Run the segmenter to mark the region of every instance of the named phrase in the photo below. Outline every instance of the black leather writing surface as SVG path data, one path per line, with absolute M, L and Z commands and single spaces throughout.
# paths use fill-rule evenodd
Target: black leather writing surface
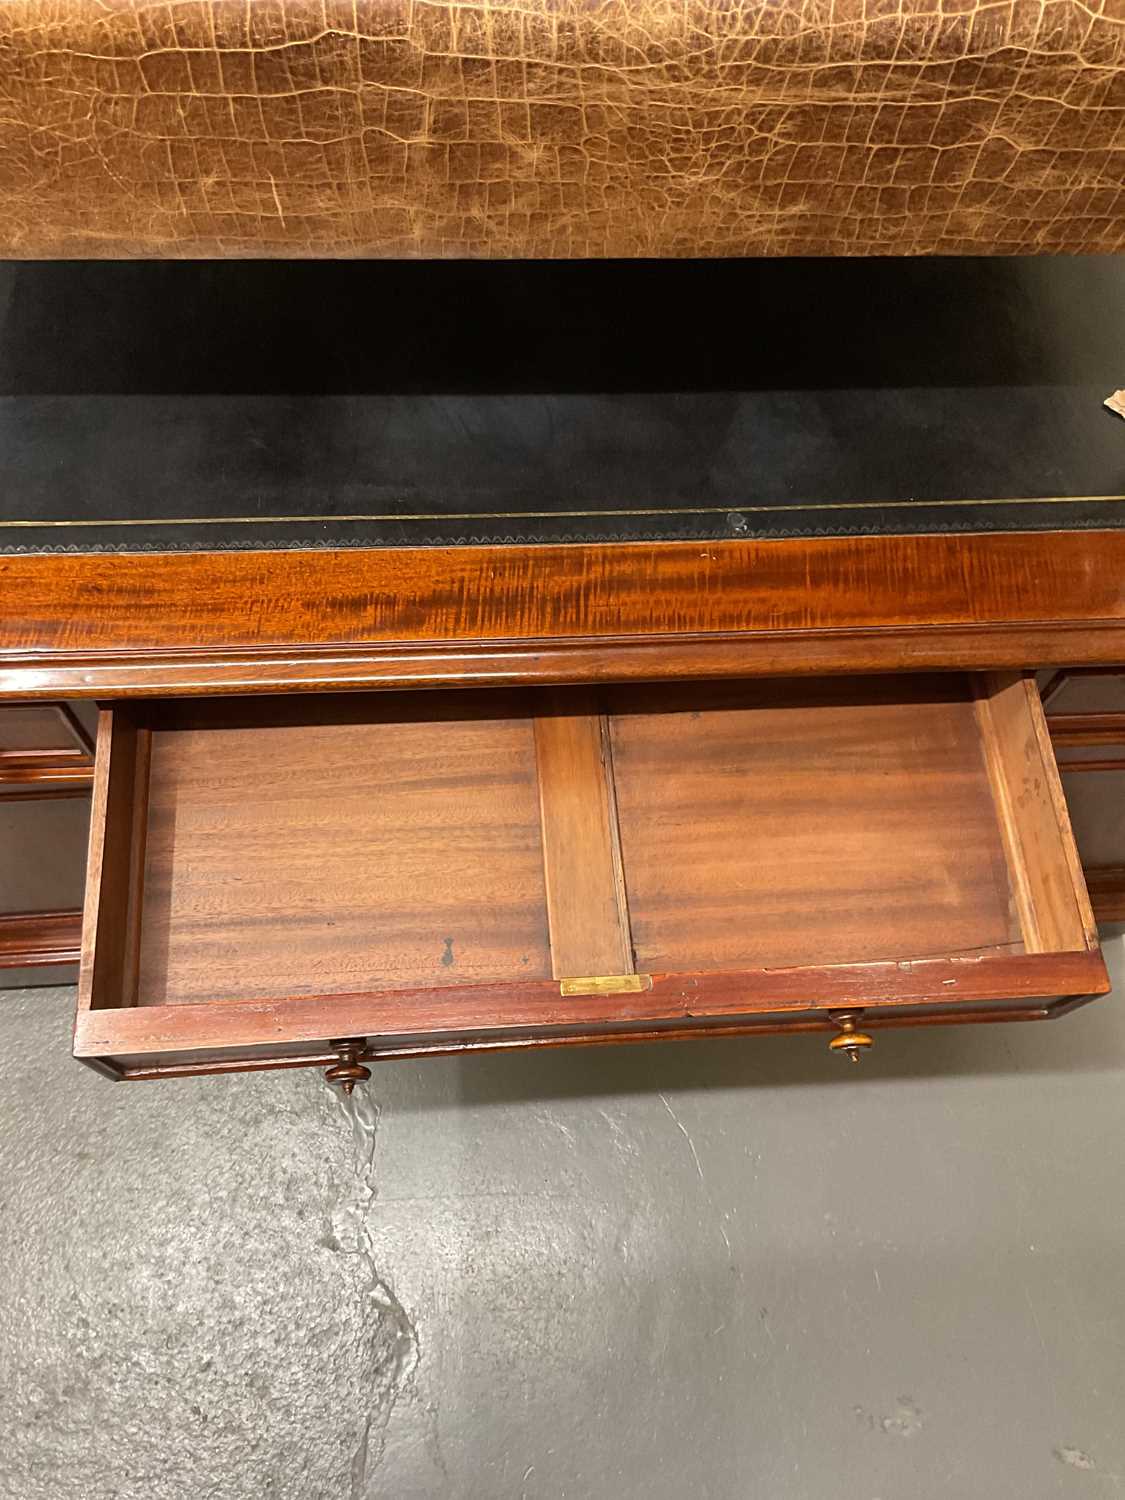
M 1102 399 L 1125 380 L 1125 259 L 814 261 L 472 265 L 360 263 L 50 264 L 3 267 L 0 336 L 0 551 L 114 551 L 765 537 L 1109 527 L 1125 524 L 1125 421 L 1104 409 Z

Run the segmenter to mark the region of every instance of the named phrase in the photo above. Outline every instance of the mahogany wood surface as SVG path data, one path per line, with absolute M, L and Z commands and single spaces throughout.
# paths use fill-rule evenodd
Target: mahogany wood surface
M 6 914 L 0 918 L 0 966 L 9 967 L 64 965 L 78 962 L 82 914 L 79 909 L 65 912 L 38 912 Z M 1095 916 L 1099 922 L 1119 922 L 1125 920 L 1125 866 L 1086 867 L 1085 880 Z M 1088 743 L 1087 735 L 1105 730 L 1112 734 L 1118 734 L 1116 715 L 1108 716 L 1110 722 L 1103 724 L 1102 717 L 1084 713 L 1048 715 L 1048 725 L 1053 743 L 1058 743 L 1060 736 L 1067 744 Z M 34 720 L 34 739 L 39 740 L 39 720 Z
M 1125 657 L 1125 531 L 813 538 L 755 541 L 136 555 L 0 556 L 0 695 L 13 698 L 317 691 L 327 688 L 573 682 L 685 677 L 1117 663 Z
M 494 1034 L 448 1040 L 437 1038 L 369 1043 L 361 1054 L 367 1062 L 548 1048 L 718 1039 L 735 1037 L 836 1032 L 835 1024 L 824 1016 L 781 1021 L 752 1017 L 732 1022 L 680 1023 L 613 1030 L 604 1026 L 585 1031 L 557 1028 L 505 1036 Z M 111 1064 L 100 1058 L 79 1057 L 79 1061 L 113 1081 L 138 1081 L 331 1065 L 339 1061 L 337 1052 L 294 1052 L 268 1049 L 237 1049 L 232 1057 L 208 1050 L 192 1054 L 192 1060 L 185 1061 L 182 1054 L 144 1054 L 120 1057 Z M 863 1023 L 876 1031 L 954 1024 L 1042 1021 L 1065 1015 L 1098 997 L 1084 996 L 1050 1002 L 1000 1002 L 983 1006 L 959 1005 L 956 1009 L 923 1013 L 923 1007 L 907 1007 Z
M 72 964 L 78 962 L 80 956 L 82 915 L 81 910 L 61 910 L 0 914 L 0 968 L 17 968 Z
M 299 993 L 395 988 L 404 983 L 456 986 L 488 979 L 550 975 L 533 733 L 528 718 L 470 717 L 460 720 L 330 724 L 153 730 L 138 1000 L 144 1006 Z
M 54 796 L 84 793 L 92 785 L 94 768 L 94 749 L 83 726 L 66 704 L 49 702 L 0 703 L 0 800 L 17 795 Z
M 37 771 L 26 774 L 16 774 L 8 778 L 0 779 L 0 803 L 21 800 L 34 801 L 80 799 L 85 800 L 89 798 L 93 779 L 93 769 L 86 769 L 80 772 L 69 769 L 41 774 Z
M 624 975 L 634 971 L 607 720 L 591 694 L 537 699 L 534 723 L 541 815 L 541 827 L 553 971 L 555 978 Z
M 968 680 L 951 677 L 848 679 L 681 690 L 675 700 L 680 712 L 663 712 L 668 697 L 660 691 L 638 692 L 626 700 L 636 711 L 613 716 L 613 737 L 623 850 L 638 967 L 643 971 L 686 970 L 816 962 L 827 953 L 838 963 L 1018 947 L 1021 939 Z
M 323 1054 L 330 1040 L 356 1036 L 377 1047 L 538 1038 L 543 1027 L 579 1037 L 721 1021 L 753 1028 L 767 1019 L 829 1022 L 832 1008 L 919 1006 L 918 1017 L 957 1016 L 959 1005 L 1036 1012 L 1054 998 L 1104 992 L 1106 972 L 1072 891 L 1070 927 L 1049 903 L 1042 918 L 1038 882 L 1051 882 L 1052 900 L 1080 877 L 1047 775 L 1012 781 L 1030 742 L 1040 753 L 1033 682 L 918 677 L 510 693 L 210 699 L 118 705 L 101 716 L 77 1054 L 111 1061 L 152 1054 L 164 1063 L 229 1062 L 253 1048 Z M 1000 807 L 981 728 L 1003 741 L 999 758 L 1016 792 Z M 562 980 L 608 973 L 608 987 L 568 994 Z M 1006 712 L 981 720 L 973 692 L 1002 697 Z M 612 982 L 639 959 L 632 993 Z M 1012 902 L 1021 879 L 1035 897 Z M 1034 879 L 1014 866 L 1035 861 Z
M 293 1056 L 295 1047 L 308 1046 L 311 1061 L 330 1056 L 326 1038 L 372 1038 L 374 1048 L 439 1040 L 457 1044 L 479 1036 L 512 1037 L 548 1027 L 569 1028 L 577 1038 L 612 1024 L 622 1034 L 650 1033 L 657 1023 L 690 1023 L 698 1031 L 708 1017 L 733 1020 L 752 1030 L 757 1019 L 777 1025 L 804 1022 L 823 1030 L 831 1025 L 827 1010 L 874 1006 L 895 1014 L 922 1005 L 922 1019 L 956 1019 L 962 1000 L 977 1014 L 986 1009 L 1000 1018 L 1014 1001 L 1027 1011 L 1042 1011 L 1058 996 L 1106 994 L 1110 985 L 1100 953 L 1083 953 L 943 959 L 705 974 L 652 976 L 652 987 L 637 994 L 564 998 L 551 981 L 473 986 L 456 990 L 428 988 L 374 995 L 290 996 L 267 1002 L 227 1001 L 208 1005 L 137 1007 L 116 1011 L 79 1011 L 75 1035 L 75 1056 L 133 1058 L 154 1055 L 174 1062 L 197 1050 L 264 1048 L 272 1055 Z
M 99 716 L 96 765 L 92 800 L 78 996 L 78 1010 L 134 1004 L 136 997 L 144 850 L 148 818 L 148 768 L 152 735 L 125 707 L 103 710 Z
M 977 707 L 984 746 L 1012 878 L 1014 896 L 1027 951 L 1040 953 L 1097 944 L 1096 926 L 1085 889 L 1064 795 L 1035 682 L 1030 676 L 989 674 L 979 678 Z
M 1062 748 L 1125 744 L 1125 712 L 1076 712 L 1050 715 L 1048 726 L 1052 742 L 1057 749 Z
M 1071 712 L 1051 715 L 1047 722 L 1052 744 L 1055 749 L 1060 770 L 1069 773 L 1116 771 L 1125 770 L 1125 711 L 1114 710 L 1099 712 Z M 1116 747 L 1117 754 L 1088 755 L 1084 752 L 1097 747 Z

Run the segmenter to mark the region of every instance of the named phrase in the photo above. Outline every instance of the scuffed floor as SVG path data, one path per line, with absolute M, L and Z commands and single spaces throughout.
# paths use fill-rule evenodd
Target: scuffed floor
M 974 1028 L 884 1036 L 862 1069 L 843 1071 L 815 1039 L 768 1039 L 382 1065 L 352 1113 L 311 1072 L 112 1086 L 68 1059 L 71 991 L 0 994 L 6 1072 L 0 1091 L 0 1497 L 5 1500 L 413 1500 L 446 1495 L 461 1500 L 841 1500 L 1016 1500 L 1125 1493 L 1125 975 L 1119 938 L 1110 947 L 1122 994 L 1052 1026 Z

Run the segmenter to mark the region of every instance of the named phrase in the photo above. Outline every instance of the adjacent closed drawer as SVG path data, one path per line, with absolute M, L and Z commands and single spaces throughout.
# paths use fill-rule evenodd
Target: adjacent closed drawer
M 1041 673 L 1043 701 L 1094 912 L 1099 921 L 1125 921 L 1125 668 Z
M 93 771 L 94 748 L 83 724 L 73 709 L 65 703 L 21 703 L 0 703 L 0 801 L 17 795 L 40 796 L 65 788 L 88 789 Z
M 51 702 L 0 702 L 0 990 L 46 981 L 72 983 L 72 969 L 78 954 L 85 846 L 88 838 L 89 804 L 94 768 L 94 744 L 86 729 L 94 714 L 92 707 Z
M 128 703 L 101 713 L 75 1054 L 119 1077 L 227 1070 L 456 1050 L 785 1029 L 826 1031 L 854 1057 L 865 1033 L 890 1025 L 1049 1017 L 1109 988 L 1034 680 L 952 674 L 628 688 Z

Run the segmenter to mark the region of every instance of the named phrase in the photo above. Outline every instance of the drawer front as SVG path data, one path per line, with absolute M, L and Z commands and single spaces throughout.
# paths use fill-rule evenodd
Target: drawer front
M 1031 678 L 952 675 L 650 688 L 131 704 L 102 711 L 75 1052 L 123 1076 L 324 1062 L 349 1043 L 348 1058 L 776 1029 L 825 1030 L 852 1056 L 866 1027 L 1045 1016 L 1109 988 L 1037 691 Z
M 88 791 L 92 783 L 94 764 L 94 745 L 79 712 L 89 715 L 90 709 L 75 710 L 63 703 L 0 703 L 0 800 L 24 793 L 37 796 L 48 794 L 55 789 L 69 786 Z
M 1102 922 L 1125 921 L 1125 669 L 1102 668 L 1095 670 L 1072 670 L 1040 673 L 1047 722 L 1095 915 Z
M 86 722 L 96 722 L 96 713 L 85 704 L 76 709 L 61 703 L 0 703 L 0 989 L 36 983 L 72 982 L 72 973 L 57 970 L 78 963 L 83 881 L 95 749 Z
M 1044 1020 L 1066 1014 L 1097 996 L 1085 993 L 1051 1000 L 1033 995 L 925 1003 L 904 1000 L 874 1005 L 867 994 L 863 1004 L 774 1006 L 752 990 L 754 974 L 727 1012 L 713 990 L 706 1014 L 673 1014 L 675 998 L 656 984 L 653 1001 L 638 1014 L 632 1006 L 574 1007 L 559 1015 L 556 990 L 537 994 L 524 988 L 515 1006 L 510 996 L 490 997 L 486 1012 L 467 1014 L 468 1006 L 444 1016 L 412 1012 L 412 995 L 388 997 L 399 1014 L 394 1024 L 419 1024 L 422 1030 L 365 1034 L 358 1030 L 371 1016 L 363 1001 L 354 1013 L 346 1003 L 289 1002 L 283 1030 L 286 1042 L 265 1039 L 278 1032 L 276 1017 L 253 1006 L 210 1014 L 206 1035 L 225 1035 L 228 1046 L 202 1039 L 193 1016 L 177 1014 L 154 1017 L 145 1007 L 109 1018 L 96 1011 L 82 1028 L 85 1061 L 112 1078 L 134 1080 L 314 1066 L 332 1069 L 355 1040 L 361 1062 L 484 1052 L 519 1051 L 547 1047 L 686 1040 L 789 1033 L 817 1033 L 830 1043 L 904 1027 Z M 1029 989 L 1083 987 L 1091 982 L 1088 966 L 1030 961 L 1017 980 Z M 810 995 L 818 981 L 813 974 L 803 974 Z M 324 1035 L 334 1026 L 344 1035 Z

